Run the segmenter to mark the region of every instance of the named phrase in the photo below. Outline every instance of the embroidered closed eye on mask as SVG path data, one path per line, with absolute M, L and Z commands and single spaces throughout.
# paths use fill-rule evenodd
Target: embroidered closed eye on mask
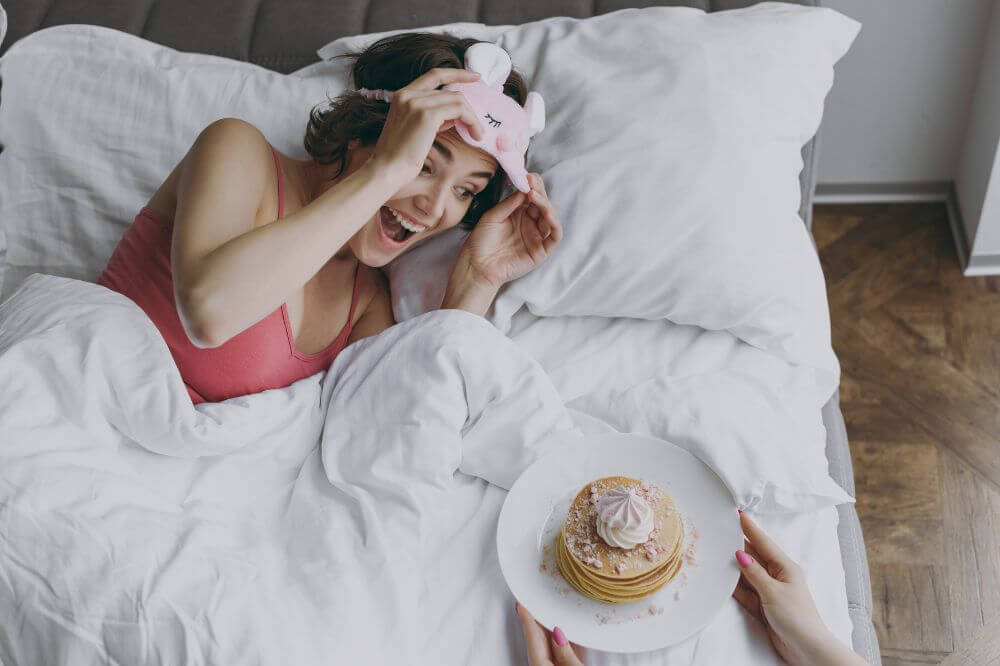
M 503 85 L 511 72 L 512 64 L 509 54 L 499 46 L 486 42 L 478 42 L 465 51 L 465 69 L 478 73 L 481 79 L 471 83 L 450 83 L 442 88 L 462 93 L 479 117 L 483 132 L 482 140 L 474 139 L 465 123 L 456 118 L 455 128 L 463 141 L 492 155 L 504 170 L 514 187 L 523 192 L 530 192 L 525 163 L 525 157 L 530 138 L 542 130 L 545 124 L 545 108 L 542 96 L 536 92 L 529 92 L 524 107 L 503 93 Z M 391 103 L 393 92 L 381 89 L 373 90 L 362 88 L 356 91 L 366 98 Z

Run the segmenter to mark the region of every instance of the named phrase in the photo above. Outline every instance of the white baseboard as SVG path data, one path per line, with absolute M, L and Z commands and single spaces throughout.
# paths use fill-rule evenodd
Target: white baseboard
M 972 257 L 970 261 L 965 267 L 963 271 L 964 275 L 969 277 L 978 276 L 1000 275 L 1000 255 L 994 254 L 992 255 L 977 255 Z
M 923 183 L 849 183 L 817 184 L 812 203 L 828 204 L 853 203 L 923 202 L 932 201 L 945 201 L 952 186 L 952 182 L 927 182 Z
M 856 183 L 817 184 L 813 204 L 884 203 L 897 202 L 927 202 L 940 201 L 945 203 L 949 221 L 950 230 L 957 250 L 959 262 L 965 276 L 1000 275 L 1000 255 L 984 255 L 970 256 L 969 241 L 966 235 L 954 183 L 942 182 L 870 184 Z

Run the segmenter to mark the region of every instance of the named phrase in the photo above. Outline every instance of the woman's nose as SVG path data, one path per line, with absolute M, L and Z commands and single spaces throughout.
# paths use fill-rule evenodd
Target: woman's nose
M 435 226 L 444 214 L 447 191 L 446 187 L 442 186 L 440 187 L 434 187 L 424 194 L 416 198 L 416 204 L 418 208 L 426 217 L 428 222 Z

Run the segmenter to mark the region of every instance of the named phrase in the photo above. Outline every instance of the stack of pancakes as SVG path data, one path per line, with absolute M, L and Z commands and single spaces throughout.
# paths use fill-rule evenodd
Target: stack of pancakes
M 684 526 L 682 518 L 671 496 L 658 486 L 629 477 L 614 476 L 598 479 L 581 489 L 570 507 L 566 521 L 556 539 L 556 560 L 559 571 L 572 586 L 587 597 L 606 603 L 628 603 L 649 596 L 672 580 L 680 570 L 683 559 Z M 597 501 L 608 490 L 616 487 L 634 490 L 653 509 L 653 530 L 648 541 L 628 549 L 608 545 L 597 533 Z

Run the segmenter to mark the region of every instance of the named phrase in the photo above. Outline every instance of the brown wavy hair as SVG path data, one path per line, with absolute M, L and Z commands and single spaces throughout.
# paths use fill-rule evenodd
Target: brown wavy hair
M 376 42 L 363 51 L 335 56 L 353 60 L 350 70 L 353 88 L 399 90 L 431 69 L 440 67 L 463 68 L 465 50 L 478 41 L 442 34 L 413 32 L 386 37 Z M 384 102 L 366 99 L 351 89 L 336 97 L 316 106 L 311 110 L 304 140 L 305 149 L 318 164 L 338 164 L 337 178 L 347 168 L 348 141 L 356 139 L 364 146 L 375 145 L 386 122 L 389 105 Z M 484 189 L 473 197 L 469 207 L 460 224 L 467 229 L 473 228 L 484 212 L 498 203 L 502 194 L 505 174 L 499 166 L 497 172 Z M 527 84 L 513 68 L 503 87 L 503 92 L 523 106 L 527 96 Z

